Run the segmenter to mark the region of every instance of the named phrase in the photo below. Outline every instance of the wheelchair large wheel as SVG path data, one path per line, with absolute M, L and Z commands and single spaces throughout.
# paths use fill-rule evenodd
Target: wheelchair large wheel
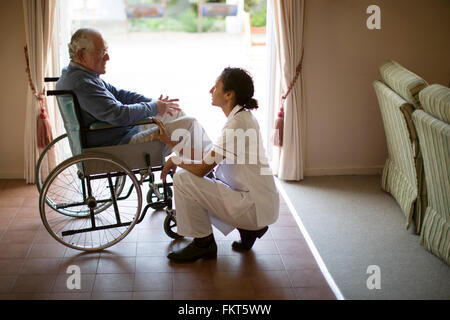
M 38 190 L 40 192 L 45 181 L 53 170 L 62 162 L 72 157 L 72 155 L 67 134 L 63 134 L 52 141 L 42 152 L 37 162 L 35 179 Z M 57 211 L 64 215 L 77 217 L 80 216 L 87 216 L 90 212 L 88 208 L 83 210 L 80 208 L 75 209 L 70 207 L 66 208 L 58 207 L 56 203 L 49 194 L 46 199 L 48 205 Z M 116 186 L 117 196 L 119 196 L 123 190 L 125 183 L 124 176 L 113 179 Z M 94 209 L 96 213 L 105 210 L 112 205 L 112 201 L 107 203 L 103 203 Z
M 63 134 L 51 141 L 49 145 L 43 150 L 37 162 L 35 176 L 36 186 L 39 192 L 40 192 L 45 181 L 49 175 L 52 170 L 59 164 L 72 156 L 70 149 L 69 142 L 67 134 Z
M 46 229 L 57 241 L 71 248 L 86 251 L 94 251 L 104 249 L 113 245 L 123 239 L 132 229 L 138 220 L 142 204 L 142 195 L 139 183 L 135 176 L 124 163 L 105 155 L 86 155 L 74 156 L 58 165 L 51 173 L 45 182 L 40 193 L 39 205 L 41 218 Z M 113 176 L 123 176 L 124 186 L 130 190 L 125 197 L 117 197 L 119 187 L 113 183 Z M 62 209 L 67 208 L 80 212 L 90 212 L 86 215 L 72 216 L 62 214 L 54 208 Z M 98 173 L 103 167 L 106 171 L 98 174 L 84 175 L 85 169 L 95 167 Z M 95 210 L 105 203 L 111 203 L 108 207 L 98 211 Z M 54 205 L 48 205 L 47 198 L 53 199 Z

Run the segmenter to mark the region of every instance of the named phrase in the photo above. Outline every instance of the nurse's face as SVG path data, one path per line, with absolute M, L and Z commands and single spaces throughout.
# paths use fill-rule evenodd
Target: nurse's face
M 215 85 L 211 88 L 210 93 L 212 96 L 212 105 L 215 106 L 224 106 L 226 103 L 228 94 L 223 91 L 223 83 L 222 81 L 219 77 L 216 81 Z

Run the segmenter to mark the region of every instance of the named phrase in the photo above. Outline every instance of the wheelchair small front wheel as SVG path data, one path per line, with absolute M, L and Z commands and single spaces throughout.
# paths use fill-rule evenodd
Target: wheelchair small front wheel
M 164 229 L 166 233 L 170 238 L 175 239 L 179 239 L 183 238 L 183 236 L 178 234 L 177 231 L 177 224 L 176 219 L 175 210 L 167 210 L 167 215 L 164 221 Z
M 147 202 L 150 206 L 151 208 L 156 209 L 161 209 L 167 206 L 167 203 L 157 203 L 165 200 L 164 197 L 164 190 L 163 185 L 162 183 L 151 186 L 147 194 Z M 173 198 L 173 192 L 170 186 L 167 186 L 167 194 L 168 198 Z M 155 187 L 157 192 L 152 188 Z

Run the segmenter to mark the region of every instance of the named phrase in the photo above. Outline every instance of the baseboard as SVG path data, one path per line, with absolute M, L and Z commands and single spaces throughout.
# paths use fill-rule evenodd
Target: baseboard
M 24 173 L 21 171 L 0 171 L 0 179 L 8 180 L 17 179 L 24 179 Z
M 305 176 L 323 176 L 346 175 L 377 175 L 382 174 L 383 166 L 375 166 L 371 167 L 359 167 L 337 168 L 305 168 Z

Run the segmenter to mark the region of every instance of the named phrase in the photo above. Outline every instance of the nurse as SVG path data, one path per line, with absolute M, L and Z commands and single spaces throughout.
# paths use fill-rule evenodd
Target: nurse
M 221 135 L 212 148 L 199 159 L 174 156 L 168 159 L 160 175 L 164 182 L 171 169 L 174 173 L 173 179 L 177 226 L 177 232 L 181 235 L 194 238 L 192 242 L 184 248 L 169 254 L 168 258 L 175 262 L 186 262 L 217 257 L 217 247 L 213 233 L 212 224 L 225 235 L 237 227 L 241 240 L 232 242 L 233 250 L 245 251 L 250 250 L 257 239 L 262 237 L 268 231 L 268 226 L 277 220 L 279 212 L 279 197 L 271 171 L 266 158 L 258 123 L 251 111 L 258 108 L 258 102 L 253 98 L 254 92 L 253 80 L 247 71 L 239 68 L 225 68 L 210 91 L 212 98 L 212 105 L 221 108 L 227 119 Z M 177 139 L 172 140 L 168 135 L 163 124 L 156 119 L 161 132 L 157 138 L 172 148 L 178 144 Z M 185 150 L 181 154 L 195 154 L 195 147 L 190 150 Z M 205 176 L 215 168 L 215 179 Z

